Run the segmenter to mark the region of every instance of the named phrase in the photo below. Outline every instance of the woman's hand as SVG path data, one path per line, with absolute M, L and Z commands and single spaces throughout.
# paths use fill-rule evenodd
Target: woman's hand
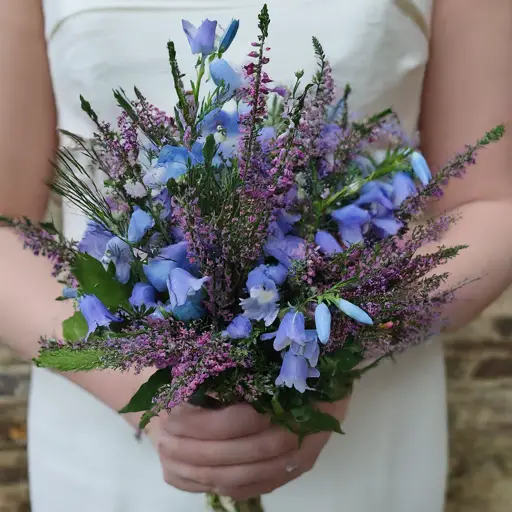
M 242 500 L 271 492 L 313 468 L 320 453 L 330 437 L 328 432 L 307 437 L 299 450 L 298 437 L 279 427 L 272 425 L 268 417 L 259 414 L 248 404 L 240 404 L 220 410 L 209 410 L 191 406 L 181 406 L 168 415 L 163 415 L 153 420 L 148 429 L 149 435 L 158 450 L 166 482 L 184 491 L 202 493 L 209 492 Z M 348 400 L 334 404 L 322 404 L 322 410 L 342 420 L 347 408 Z

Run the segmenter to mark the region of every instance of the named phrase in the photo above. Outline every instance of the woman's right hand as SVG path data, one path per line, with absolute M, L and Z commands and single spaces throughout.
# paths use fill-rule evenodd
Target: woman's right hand
M 241 500 L 269 493 L 312 469 L 321 451 L 331 436 L 328 432 L 307 437 L 300 448 L 297 436 L 271 423 L 270 418 L 258 413 L 248 404 L 240 404 L 217 410 L 212 410 L 186 405 L 176 408 L 169 414 L 163 413 L 149 424 L 147 432 L 158 451 L 165 481 L 175 487 L 189 492 L 202 493 L 208 492 Z M 341 419 L 345 416 L 348 400 L 334 404 L 323 404 L 321 409 Z

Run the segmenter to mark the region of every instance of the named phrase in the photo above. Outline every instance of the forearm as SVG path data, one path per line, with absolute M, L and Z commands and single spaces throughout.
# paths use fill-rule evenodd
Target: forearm
M 457 210 L 460 215 L 459 219 L 448 231 L 442 241 L 444 246 L 469 245 L 460 254 L 438 270 L 451 274 L 446 283 L 447 288 L 456 287 L 464 281 L 471 281 L 456 292 L 456 300 L 446 306 L 445 315 L 448 321 L 447 330 L 458 329 L 473 319 L 505 290 L 512 281 L 512 201 L 477 201 L 466 204 Z
M 0 120 L 0 214 L 40 217 L 44 214 L 47 202 L 48 192 L 45 184 L 51 177 L 51 161 L 56 145 L 56 115 L 45 41 L 41 0 L 1 0 L 0 5 L 0 63 L 1 75 L 0 98 L 0 110 L 2 114 Z
M 0 291 L 0 339 L 25 359 L 29 360 L 37 356 L 39 339 L 41 335 L 60 337 L 62 321 L 73 315 L 73 307 L 70 301 L 62 302 L 54 300 L 61 295 L 61 287 L 51 275 L 52 268 L 45 258 L 35 257 L 28 251 L 24 250 L 14 234 L 6 229 L 0 229 L 0 281 L 2 285 Z M 65 376 L 96 396 L 114 410 L 118 410 L 126 404 L 137 389 L 147 379 L 147 375 L 142 374 L 138 376 L 131 374 L 112 371 L 70 374 Z M 137 415 L 124 417 L 134 426 L 138 420 Z

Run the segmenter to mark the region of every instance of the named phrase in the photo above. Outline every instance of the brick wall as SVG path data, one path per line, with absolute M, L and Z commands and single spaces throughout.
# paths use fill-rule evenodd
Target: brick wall
M 446 338 L 446 354 L 448 375 L 451 443 L 450 479 L 446 512 L 510 512 L 512 508 L 512 289 L 484 313 L 481 317 L 459 333 Z M 0 346 L 0 512 L 25 512 L 29 510 L 26 478 L 25 411 L 29 374 L 28 366 L 14 358 L 6 348 Z

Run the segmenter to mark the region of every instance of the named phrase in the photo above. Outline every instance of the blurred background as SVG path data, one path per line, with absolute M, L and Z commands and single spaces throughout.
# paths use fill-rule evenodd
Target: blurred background
M 450 471 L 446 512 L 510 512 L 512 508 L 512 288 L 469 326 L 455 334 L 445 337 L 451 446 Z M 17 359 L 7 348 L 1 345 L 1 334 L 0 330 L 0 512 L 26 512 L 30 511 L 28 495 L 26 441 L 26 409 L 30 377 L 30 365 Z M 57 218 L 58 209 L 54 206 L 53 219 Z

